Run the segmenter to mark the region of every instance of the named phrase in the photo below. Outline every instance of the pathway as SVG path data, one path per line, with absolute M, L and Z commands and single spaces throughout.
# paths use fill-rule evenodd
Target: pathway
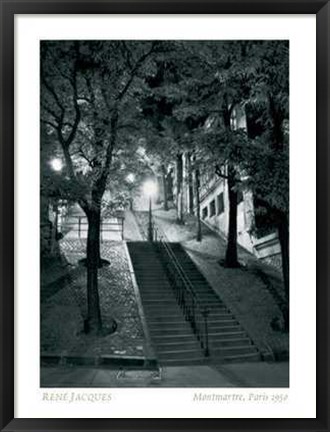
M 138 387 L 169 387 L 186 388 L 190 387 L 201 388 L 225 388 L 229 387 L 242 388 L 275 388 L 288 387 L 289 377 L 289 367 L 287 362 L 275 363 L 245 363 L 226 365 L 216 367 L 203 365 L 195 366 L 178 366 L 164 367 L 158 370 L 108 369 L 77 367 L 79 368 L 57 367 L 43 368 L 41 372 L 43 387 L 93 387 L 97 388 Z

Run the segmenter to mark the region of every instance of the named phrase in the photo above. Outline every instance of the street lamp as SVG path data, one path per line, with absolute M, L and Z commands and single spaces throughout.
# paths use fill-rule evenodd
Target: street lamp
M 129 184 L 129 199 L 130 209 L 132 212 L 133 208 L 133 195 L 132 197 L 133 188 L 135 180 L 135 176 L 133 173 L 129 173 L 126 177 L 126 180 Z
M 132 173 L 131 173 L 127 175 L 126 180 L 130 183 L 134 183 L 135 179 L 135 175 Z
M 152 216 L 152 198 L 157 192 L 157 186 L 155 182 L 151 180 L 149 180 L 145 182 L 143 189 L 145 194 L 149 199 L 149 212 L 148 233 L 148 241 L 152 242 L 153 240 Z
M 55 198 L 53 206 L 53 210 L 55 214 L 54 221 L 54 227 L 52 235 L 52 240 L 51 249 L 52 253 L 54 252 L 56 241 L 58 238 L 58 228 L 59 210 L 58 205 L 59 207 L 59 202 L 58 198 Z M 58 172 L 58 173 L 62 171 L 63 165 L 62 160 L 58 158 L 54 158 L 50 161 L 50 165 L 53 171 Z
M 57 158 L 55 158 L 51 160 L 50 163 L 51 166 L 54 171 L 59 172 L 62 170 L 63 166 L 62 160 Z

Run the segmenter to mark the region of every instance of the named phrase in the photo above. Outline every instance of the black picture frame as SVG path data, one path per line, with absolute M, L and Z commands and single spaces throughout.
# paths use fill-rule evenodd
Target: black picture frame
M 62 1 L 0 0 L 1 36 L 1 94 L 0 197 L 0 231 L 1 329 L 0 360 L 1 364 L 0 387 L 1 430 L 6 431 L 114 431 L 172 431 L 193 430 L 246 431 L 250 430 L 271 431 L 329 431 L 329 367 L 328 363 L 329 335 L 328 314 L 330 313 L 328 292 L 329 282 L 327 265 L 329 257 L 328 249 L 329 241 L 328 224 L 329 204 L 328 194 L 329 144 L 329 54 L 330 40 L 329 36 L 330 6 L 328 1 L 320 0 L 205 0 L 155 1 L 97 0 L 92 1 L 76 0 Z M 207 419 L 52 419 L 31 419 L 15 418 L 14 413 L 14 221 L 14 30 L 14 14 L 105 14 L 103 13 L 174 14 L 316 14 L 317 26 L 317 415 L 315 419 Z

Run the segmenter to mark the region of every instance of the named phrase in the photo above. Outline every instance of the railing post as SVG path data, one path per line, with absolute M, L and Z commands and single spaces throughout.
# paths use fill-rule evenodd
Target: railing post
M 81 237 L 81 218 L 82 217 L 78 216 L 78 234 L 80 240 Z
M 204 320 L 205 341 L 204 352 L 205 356 L 207 357 L 210 355 L 209 350 L 208 330 L 208 321 L 207 319 L 209 314 L 209 310 L 206 308 L 204 308 L 203 312 L 202 312 Z
M 148 240 L 149 242 L 153 242 L 153 231 L 152 214 L 152 210 L 151 199 L 151 195 L 149 198 L 149 209 L 148 232 Z
M 192 326 L 195 333 L 196 333 L 196 325 L 195 308 L 195 300 L 192 296 Z

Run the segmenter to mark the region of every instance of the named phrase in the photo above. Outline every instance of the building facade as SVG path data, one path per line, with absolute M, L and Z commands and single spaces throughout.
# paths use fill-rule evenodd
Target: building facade
M 229 201 L 227 180 L 218 176 L 215 172 L 214 167 L 199 168 L 198 179 L 196 181 L 196 173 L 192 169 L 192 155 L 186 152 L 178 155 L 175 165 L 173 183 L 174 201 L 178 210 L 178 215 L 185 213 L 197 214 L 199 208 L 201 221 L 224 238 L 227 238 L 229 219 Z M 258 204 L 250 190 L 238 191 L 237 226 L 237 236 L 238 244 L 264 262 L 281 270 L 281 249 L 277 231 L 272 224 L 268 222 L 267 217 L 258 214 L 257 208 Z M 247 124 L 245 112 L 243 108 L 234 109 L 230 125 L 234 129 L 240 128 L 246 130 Z

